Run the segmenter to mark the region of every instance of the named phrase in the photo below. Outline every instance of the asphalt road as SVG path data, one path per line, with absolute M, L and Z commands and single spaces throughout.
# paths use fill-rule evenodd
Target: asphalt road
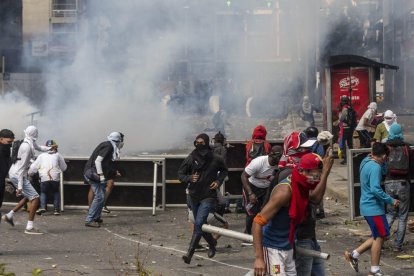
M 30 275 L 34 269 L 42 269 L 42 275 L 139 275 L 138 271 L 148 270 L 154 275 L 245 275 L 253 264 L 253 247 L 243 246 L 240 241 L 223 237 L 219 241 L 216 257 L 212 259 L 207 259 L 207 252 L 197 252 L 190 266 L 182 262 L 181 257 L 186 251 L 191 234 L 186 218 L 186 210 L 182 208 L 169 208 L 164 212 L 159 212 L 152 217 L 150 211 L 114 211 L 104 217 L 104 224 L 100 229 L 86 228 L 83 223 L 86 211 L 78 210 L 66 210 L 61 216 L 45 215 L 36 217 L 36 225 L 47 233 L 39 236 L 23 234 L 28 214 L 20 211 L 15 217 L 16 226 L 12 227 L 3 221 L 0 226 L 1 237 L 0 246 L 1 250 L 0 263 L 6 264 L 6 272 L 13 272 L 17 275 Z M 348 207 L 346 203 L 328 194 L 325 199 L 326 218 L 319 221 L 317 226 L 318 238 L 323 251 L 331 254 L 331 258 L 326 263 L 326 275 L 366 275 L 369 268 L 369 251 L 361 257 L 359 274 L 355 273 L 343 259 L 343 250 L 354 248 L 363 240 L 368 237 L 369 231 L 365 221 L 348 222 Z M 389 243 L 386 244 L 382 259 L 382 268 L 389 275 L 414 275 L 414 264 L 412 260 L 397 260 L 396 256 L 406 254 L 412 255 L 414 247 L 414 234 L 407 234 L 405 252 L 397 254 L 388 249 Z M 244 215 L 233 213 L 226 215 L 232 230 L 243 231 Z M 8 208 L 2 207 L 3 213 Z

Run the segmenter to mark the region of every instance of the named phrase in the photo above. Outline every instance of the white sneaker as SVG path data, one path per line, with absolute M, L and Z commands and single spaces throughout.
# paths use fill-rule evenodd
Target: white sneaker
M 41 230 L 34 228 L 30 228 L 32 229 L 25 229 L 24 233 L 26 234 L 39 235 L 45 234 L 42 232 L 39 231 Z

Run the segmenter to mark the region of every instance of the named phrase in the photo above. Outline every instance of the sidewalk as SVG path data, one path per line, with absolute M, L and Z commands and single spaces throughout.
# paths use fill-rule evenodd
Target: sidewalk
M 326 194 L 335 198 L 345 203 L 349 203 L 349 196 L 348 185 L 349 187 L 348 178 L 348 169 L 347 165 L 340 165 L 341 159 L 335 159 L 334 164 L 329 175 L 328 180 Z

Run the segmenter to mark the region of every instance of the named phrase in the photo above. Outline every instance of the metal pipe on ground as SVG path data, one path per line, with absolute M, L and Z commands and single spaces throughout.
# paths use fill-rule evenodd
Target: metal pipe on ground
M 202 231 L 209 233 L 216 234 L 227 237 L 232 238 L 238 239 L 246 242 L 253 243 L 253 239 L 252 235 L 247 234 L 227 229 L 225 229 L 206 224 L 202 224 Z M 298 246 L 294 249 L 296 249 L 296 253 L 304 256 L 308 256 L 320 258 L 326 260 L 328 260 L 330 256 L 329 254 L 312 250 L 306 249 Z

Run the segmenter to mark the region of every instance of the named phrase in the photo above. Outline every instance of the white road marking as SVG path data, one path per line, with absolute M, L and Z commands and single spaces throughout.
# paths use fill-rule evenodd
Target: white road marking
M 168 251 L 174 251 L 176 252 L 185 254 L 186 252 L 175 248 L 151 244 L 130 238 L 124 236 L 116 233 L 106 228 L 104 228 L 106 231 L 121 239 L 122 239 L 139 244 L 158 249 Z M 199 258 L 216 263 L 223 265 L 240 269 L 249 271 L 252 268 L 248 268 L 230 264 L 222 262 L 209 258 L 199 255 L 195 254 L 193 255 Z

